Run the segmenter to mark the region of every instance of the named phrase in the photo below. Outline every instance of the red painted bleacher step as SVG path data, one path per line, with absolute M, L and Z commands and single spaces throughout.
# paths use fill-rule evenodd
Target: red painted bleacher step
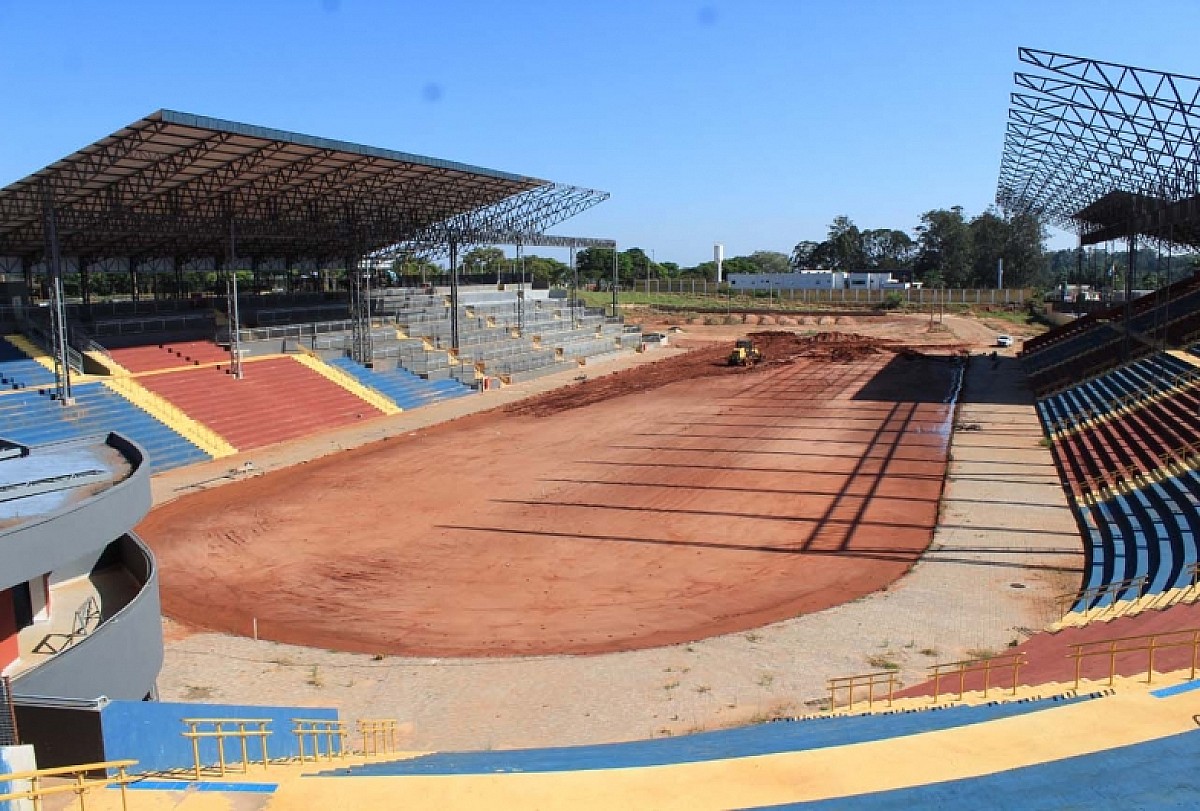
M 1052 682 L 1073 682 L 1075 675 L 1075 659 L 1068 656 L 1072 645 L 1119 638 L 1200 628 L 1200 603 L 1174 606 L 1165 610 L 1148 610 L 1136 616 L 1118 618 L 1108 622 L 1093 622 L 1082 627 L 1068 628 L 1055 633 L 1043 632 L 1030 637 L 1023 645 L 1000 653 L 1024 653 L 1027 664 L 1020 669 L 1019 684 L 1036 685 Z M 1190 667 L 1192 655 L 1191 647 L 1156 650 L 1154 658 L 1156 672 L 1162 672 Z M 1116 657 L 1117 675 L 1135 676 L 1145 674 L 1148 654 L 1143 652 L 1122 654 Z M 1108 655 L 1086 657 L 1082 671 L 1083 678 L 1107 679 L 1109 671 Z M 900 696 L 933 695 L 933 682 L 926 682 L 901 691 Z M 992 675 L 992 686 L 1011 686 L 1010 672 L 997 672 Z M 967 691 L 982 689 L 982 673 L 966 676 Z M 958 677 L 947 677 L 942 680 L 941 693 L 958 690 Z
M 244 363 L 244 378 L 239 381 L 223 371 L 208 367 L 138 378 L 141 384 L 175 404 L 191 417 L 210 427 L 240 450 L 248 449 L 293 439 L 381 415 L 380 411 L 289 357 Z
M 137 373 L 192 365 L 196 363 L 227 362 L 230 358 L 228 351 L 211 341 L 184 341 L 150 345 L 111 349 L 110 354 L 119 364 L 130 371 Z

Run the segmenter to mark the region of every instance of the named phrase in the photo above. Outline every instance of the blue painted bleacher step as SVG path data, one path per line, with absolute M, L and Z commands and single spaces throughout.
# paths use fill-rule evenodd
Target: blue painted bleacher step
M 1035 700 L 974 706 L 962 706 L 926 711 L 820 718 L 770 723 L 735 729 L 625 743 L 523 750 L 440 753 L 399 761 L 363 765 L 321 773 L 325 776 L 387 776 L 550 772 L 643 767 L 810 750 L 903 736 L 987 722 L 1085 700 L 1092 696 L 1075 698 Z

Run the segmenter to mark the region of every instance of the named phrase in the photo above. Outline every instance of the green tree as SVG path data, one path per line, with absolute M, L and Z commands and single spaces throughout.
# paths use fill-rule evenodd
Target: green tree
M 861 230 L 845 215 L 838 215 L 829 226 L 827 240 L 823 243 L 824 253 L 822 257 L 830 268 L 844 271 L 859 270 L 866 266 L 866 257 L 863 247 Z
M 821 248 L 821 243 L 809 240 L 803 240 L 795 245 L 790 256 L 790 263 L 792 268 L 796 270 L 807 269 L 814 269 L 819 266 L 815 264 L 817 251 Z
M 471 249 L 462 256 L 460 267 L 463 275 L 478 275 L 495 274 L 507 267 L 507 259 L 502 248 L 488 246 L 480 246 Z
M 786 254 L 774 251 L 763 251 L 759 250 L 752 253 L 748 258 L 760 273 L 788 273 L 791 269 L 789 258 Z
M 875 270 L 902 271 L 910 269 L 914 253 L 915 244 L 910 236 L 902 230 L 886 229 L 873 229 L 862 232 L 861 240 L 864 268 Z
M 971 277 L 971 234 L 961 206 L 955 206 L 948 210 L 942 209 L 930 210 L 921 215 L 921 224 L 916 227 L 918 252 L 914 262 L 914 269 L 928 285 L 934 272 L 948 287 L 966 287 Z

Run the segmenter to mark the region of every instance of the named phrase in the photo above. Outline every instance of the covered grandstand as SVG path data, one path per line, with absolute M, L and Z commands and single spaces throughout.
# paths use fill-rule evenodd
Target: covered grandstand
M 61 276 L 71 268 L 80 274 L 83 305 L 90 304 L 88 274 L 93 270 L 120 268 L 132 277 L 153 272 L 179 278 L 185 268 L 223 269 L 230 288 L 222 316 L 235 375 L 241 375 L 240 311 L 234 270 L 289 273 L 298 268 L 341 268 L 348 287 L 338 312 L 346 322 L 351 356 L 360 363 L 372 363 L 373 322 L 369 267 L 391 256 L 449 256 L 448 348 L 458 349 L 460 316 L 457 255 L 460 249 L 477 244 L 612 246 L 612 241 L 548 235 L 549 228 L 607 198 L 606 193 L 449 161 L 166 110 L 160 110 L 0 190 L 0 271 L 25 283 L 17 298 L 25 301 L 35 275 L 46 274 L 50 296 L 47 311 L 19 306 L 6 317 L 47 348 L 55 366 L 57 396 L 70 400 L 70 369 L 82 370 L 81 353 L 93 348 L 92 336 L 72 319 L 62 293 Z M 133 327 L 134 332 L 162 332 L 205 324 L 184 308 L 167 308 L 160 329 Z M 510 296 L 524 313 L 522 290 Z M 114 311 L 138 314 L 136 305 Z
M 275 696 L 286 682 L 314 703 L 332 698 L 322 674 L 366 698 L 355 708 L 403 712 L 404 756 L 363 745 L 363 760 L 305 764 L 261 764 L 270 778 L 195 772 L 195 778 L 146 781 L 156 800 L 203 808 L 203 790 L 270 807 L 411 807 L 904 808 L 940 805 L 1048 809 L 1094 804 L 1194 808 L 1200 785 L 1187 764 L 1200 747 L 1200 277 L 1177 267 L 1174 280 L 1150 296 L 1084 317 L 1027 342 L 1020 356 L 926 335 L 908 342 L 853 336 L 756 333 L 775 363 L 730 369 L 717 345 L 431 430 L 175 500 L 142 525 L 147 542 L 161 553 L 166 607 L 197 631 L 187 663 L 227 656 L 246 685 L 212 687 Z M 323 314 L 302 326 L 259 313 L 254 328 L 225 323 L 231 345 L 249 348 L 245 381 L 209 340 L 118 347 L 91 361 L 118 372 L 120 394 L 174 424 L 173 407 L 205 426 L 188 440 L 212 457 L 302 435 L 302 413 L 330 405 L 326 420 L 353 420 L 463 393 L 464 365 L 489 379 L 498 368 L 519 381 L 527 359 L 614 349 L 627 333 L 609 320 L 528 291 L 462 290 L 350 290 L 341 330 L 322 302 L 297 302 Z M 1035 73 L 1018 73 L 997 199 L 1010 212 L 1032 212 L 1092 239 L 1150 240 L 1166 251 L 1200 247 L 1190 201 L 1197 198 L 1200 80 L 1022 48 Z M 513 234 L 504 226 L 480 230 L 462 213 L 373 252 L 457 250 L 459 236 Z M 8 342 L 12 399 L 48 382 L 52 363 L 16 334 Z M 1001 629 L 958 661 L 941 661 L 957 631 L 998 620 Z M 517 743 L 503 725 L 524 714 L 538 733 L 574 726 L 570 742 Z M 253 424 L 222 395 L 236 385 L 272 418 Z M 165 770 L 189 765 L 155 761 L 137 740 L 104 753 L 142 758 Z M 618 739 L 585 739 L 615 716 L 635 715 Z M 796 701 L 785 710 L 762 703 L 774 683 L 787 681 Z M 174 707 L 146 735 L 179 744 Z M 442 735 L 473 735 L 462 751 L 420 737 L 422 724 Z M 799 587 L 819 590 L 821 612 L 797 617 Z M 850 601 L 846 586 L 866 570 L 880 574 Z M 867 661 L 872 673 L 810 673 Z M 378 483 L 402 472 L 403 502 Z M 1072 588 L 1056 612 L 1046 587 Z M 271 401 L 283 389 L 302 405 L 290 410 Z M 176 679 L 176 696 L 207 684 Z M 1006 596 L 1028 613 L 1004 613 Z M 438 703 L 438 687 L 460 703 Z

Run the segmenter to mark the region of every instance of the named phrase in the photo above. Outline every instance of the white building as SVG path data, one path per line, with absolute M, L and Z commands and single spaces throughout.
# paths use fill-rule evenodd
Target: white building
M 802 270 L 788 273 L 766 273 L 760 274 L 732 273 L 728 275 L 728 284 L 736 290 L 816 290 L 861 289 L 877 290 L 905 288 L 905 284 L 894 279 L 890 272 L 870 272 L 860 271 L 852 272 L 821 270 Z

